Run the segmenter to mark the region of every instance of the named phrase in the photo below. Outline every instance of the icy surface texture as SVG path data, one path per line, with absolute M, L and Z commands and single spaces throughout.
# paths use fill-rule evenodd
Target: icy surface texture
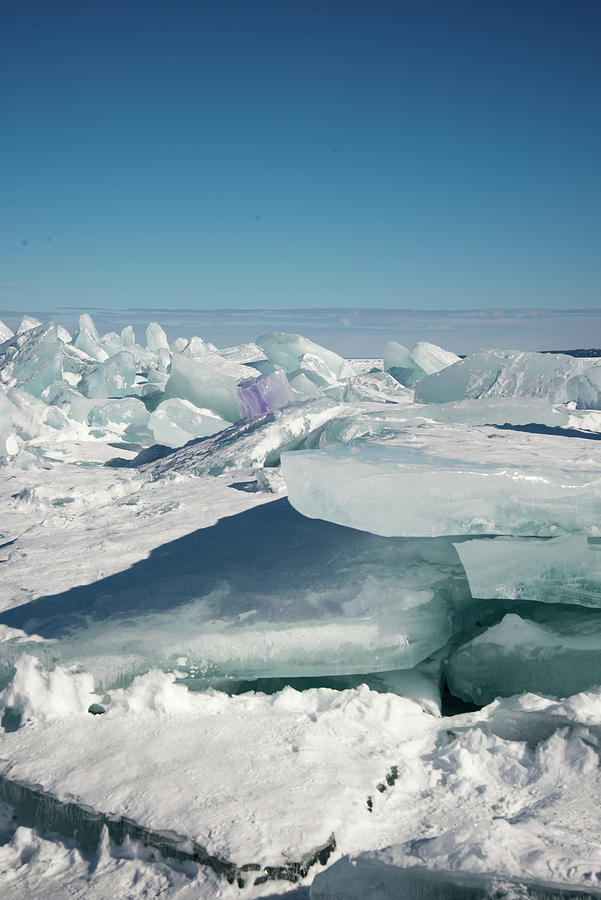
M 175 398 L 171 398 L 161 402 L 150 416 L 149 425 L 154 435 L 155 443 L 170 447 L 179 447 L 194 438 L 209 436 L 229 427 L 230 423 L 208 409 L 203 410 L 186 400 Z
M 264 352 L 266 357 L 276 366 L 283 368 L 285 372 L 296 374 L 301 371 L 311 380 L 320 385 L 334 382 L 339 374 L 345 361 L 341 356 L 299 335 L 280 332 L 262 334 L 257 338 L 256 343 Z
M 229 422 L 236 422 L 240 417 L 240 412 L 236 386 L 240 380 L 247 378 L 253 371 L 234 362 L 223 359 L 216 355 L 208 355 L 194 359 L 175 354 L 172 361 L 171 371 L 165 390 L 165 399 L 176 397 L 187 400 L 202 409 L 210 409 Z
M 243 380 L 237 385 L 237 392 L 240 408 L 240 418 L 245 419 L 250 419 L 282 408 L 295 400 L 295 397 L 288 382 L 285 372 L 281 369 L 274 370 L 274 372 Z
M 509 696 L 529 691 L 557 697 L 564 697 L 601 683 L 601 614 L 596 610 L 540 604 L 529 612 L 531 618 L 527 619 L 515 614 L 507 614 L 499 624 L 491 627 L 455 652 L 448 661 L 447 676 L 449 688 L 454 695 L 484 705 L 499 696 Z
M 86 370 L 79 385 L 79 389 L 86 397 L 93 398 L 122 397 L 131 391 L 136 375 L 136 364 L 133 355 L 125 349 L 101 363 Z
M 490 540 L 475 540 L 458 543 L 456 547 L 467 575 L 473 597 L 485 599 L 524 599 L 547 603 L 570 603 L 601 608 L 601 541 L 575 536 L 563 536 L 549 540 L 501 537 Z
M 358 439 L 349 446 L 306 451 L 283 455 L 282 465 L 291 503 L 303 514 L 383 535 L 427 536 L 461 534 L 502 534 L 552 536 L 563 533 L 598 534 L 598 508 L 601 500 L 601 462 L 592 452 L 590 440 L 577 438 L 558 438 L 546 435 L 516 433 L 472 427 L 409 424 L 393 435 Z
M 450 368 L 434 374 L 420 381 L 415 394 L 416 402 L 449 402 L 466 399 L 478 399 L 492 397 L 537 397 L 560 403 L 570 400 L 567 388 L 567 380 L 582 373 L 591 364 L 591 360 L 577 359 L 566 355 L 504 350 L 482 350 L 456 363 Z

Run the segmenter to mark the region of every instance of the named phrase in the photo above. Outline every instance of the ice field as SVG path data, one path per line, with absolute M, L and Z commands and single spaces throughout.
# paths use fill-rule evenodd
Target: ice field
M 485 348 L 465 358 L 423 341 L 410 348 L 384 340 L 381 359 L 347 359 L 299 335 L 273 331 L 237 347 L 218 348 L 199 337 L 168 339 L 160 324 L 101 335 L 86 313 L 76 332 L 26 316 L 15 331 L 0 323 L 0 897 L 347 898 L 601 897 L 601 359 Z

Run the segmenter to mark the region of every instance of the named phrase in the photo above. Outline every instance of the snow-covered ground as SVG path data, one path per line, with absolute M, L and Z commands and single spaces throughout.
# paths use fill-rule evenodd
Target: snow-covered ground
M 132 331 L 101 336 L 84 316 L 77 335 L 29 320 L 0 349 L 0 897 L 309 897 L 415 896 L 407 872 L 427 873 L 423 896 L 559 896 L 560 887 L 601 896 L 601 709 L 599 524 L 601 401 L 598 361 L 487 352 L 462 361 L 434 345 L 384 347 L 383 360 L 348 361 L 296 335 L 263 335 L 253 344 L 221 351 L 197 339 L 169 344 L 157 325 L 138 346 Z M 254 379 L 243 402 L 257 414 L 236 422 L 238 383 Z M 534 690 L 537 653 L 555 676 Z M 469 701 L 485 683 L 488 705 L 478 710 Z M 448 674 L 460 699 L 440 694 Z M 416 404 L 414 384 L 427 400 Z

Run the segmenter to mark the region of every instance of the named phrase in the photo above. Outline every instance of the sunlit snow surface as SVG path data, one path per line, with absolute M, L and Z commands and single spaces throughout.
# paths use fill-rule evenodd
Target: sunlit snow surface
M 25 316 L 15 333 L 0 323 L 0 711 L 0 886 L 12 897 L 202 897 L 271 896 L 313 888 L 313 897 L 422 896 L 558 896 L 562 886 L 601 896 L 599 743 L 601 739 L 600 432 L 598 360 L 484 350 L 466 359 L 421 341 L 409 351 L 393 339 L 383 349 L 383 360 L 347 360 L 299 335 L 269 332 L 252 344 L 220 350 L 197 336 L 168 342 L 162 327 L 152 322 L 141 344 L 131 328 L 101 336 L 88 315 L 75 332 Z M 68 805 L 106 825 L 97 849 L 68 831 Z M 122 844 L 109 837 L 109 827 L 125 822 L 128 836 Z M 194 846 L 213 862 L 192 862 Z

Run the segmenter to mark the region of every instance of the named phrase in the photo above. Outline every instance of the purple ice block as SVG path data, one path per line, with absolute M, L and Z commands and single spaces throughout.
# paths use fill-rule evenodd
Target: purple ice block
M 281 408 L 294 401 L 295 397 L 290 386 L 285 373 L 282 369 L 278 369 L 273 372 L 267 373 L 253 378 L 245 379 L 237 385 L 237 391 L 240 407 L 241 418 L 248 419 L 271 412 Z

